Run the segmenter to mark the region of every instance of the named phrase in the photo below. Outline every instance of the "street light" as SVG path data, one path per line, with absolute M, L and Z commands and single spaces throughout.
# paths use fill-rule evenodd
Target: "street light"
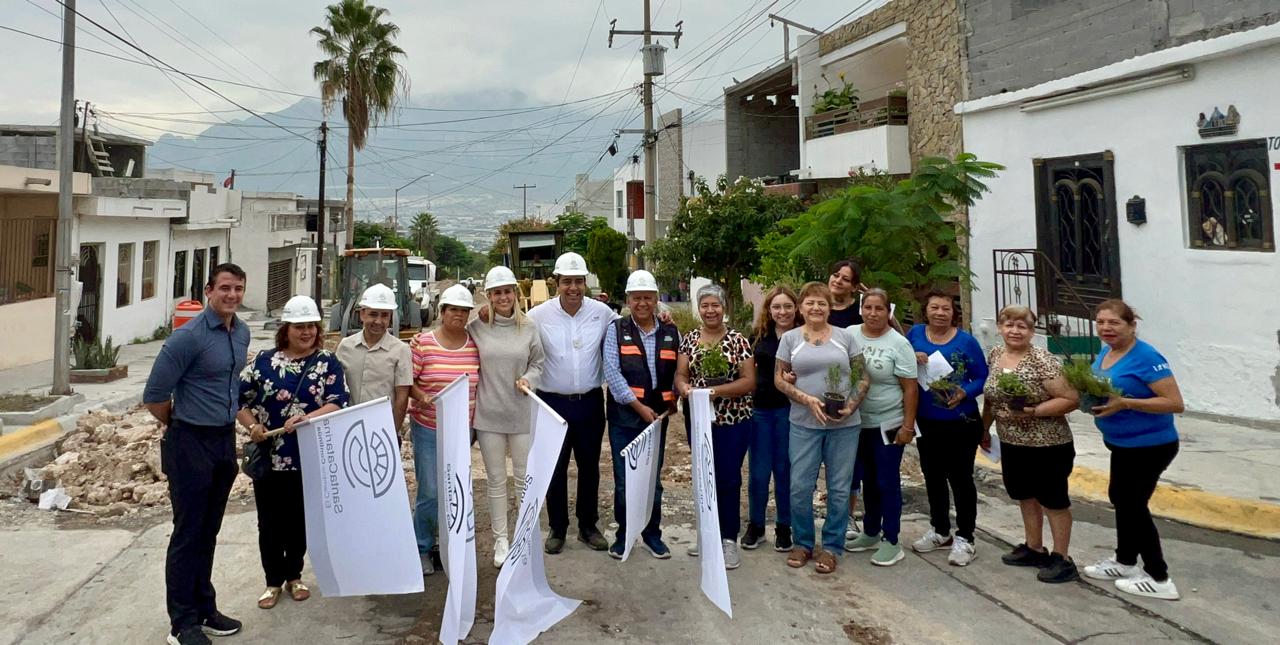
M 405 184 L 395 189 L 394 194 L 395 205 L 393 217 L 393 228 L 398 231 L 398 193 L 402 190 L 422 179 L 433 176 L 435 173 L 427 173 L 409 181 Z

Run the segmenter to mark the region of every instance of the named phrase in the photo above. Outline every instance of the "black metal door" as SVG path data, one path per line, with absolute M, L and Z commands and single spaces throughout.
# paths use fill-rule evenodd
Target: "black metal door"
M 1095 305 L 1106 299 L 1121 296 L 1120 266 L 1117 230 L 1117 211 L 1114 189 L 1113 155 L 1109 152 L 1084 156 L 1036 160 L 1037 232 L 1039 250 L 1056 265 L 1058 270 L 1037 275 L 1041 306 L 1056 313 L 1090 318 Z M 1065 297 L 1068 290 L 1080 297 Z
M 206 249 L 195 249 L 193 256 L 190 291 L 190 299 L 204 303 L 203 291 L 207 278 L 205 271 Z
M 86 342 L 96 342 L 100 321 L 102 276 L 98 245 L 85 244 L 80 246 L 79 255 L 78 278 L 82 285 L 82 292 L 76 316 L 76 337 Z

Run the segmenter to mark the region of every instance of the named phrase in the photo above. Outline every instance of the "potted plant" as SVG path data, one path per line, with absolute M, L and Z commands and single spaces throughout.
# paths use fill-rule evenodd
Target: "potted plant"
M 103 383 L 125 378 L 128 374 L 127 365 L 116 365 L 121 346 L 112 344 L 112 337 L 108 336 L 104 341 L 87 342 L 77 338 L 73 343 L 72 351 L 73 357 L 73 367 L 70 372 L 70 380 L 74 383 Z
M 1013 370 L 1006 370 L 997 378 L 997 389 L 1005 395 L 1010 410 L 1020 411 L 1029 406 L 1030 389 Z
M 1094 414 L 1093 408 L 1105 405 L 1110 398 L 1123 396 L 1123 392 L 1111 383 L 1110 379 L 1098 377 L 1093 371 L 1091 364 L 1079 359 L 1072 359 L 1063 369 L 1065 380 L 1080 393 L 1079 410 L 1088 414 Z
M 838 417 L 848 398 L 846 391 L 842 386 L 845 380 L 842 366 L 838 363 L 834 363 L 829 366 L 826 378 L 826 390 L 823 395 L 824 413 L 830 417 Z
M 947 407 L 953 396 L 962 389 L 961 384 L 967 372 L 967 364 L 962 354 L 957 351 L 952 354 L 949 361 L 953 367 L 953 371 L 945 377 L 939 378 L 929 383 L 929 389 L 936 403 L 942 407 Z
M 719 344 L 704 344 L 704 349 L 698 362 L 699 371 L 703 378 L 706 387 L 713 387 L 726 384 L 729 380 L 730 365 Z

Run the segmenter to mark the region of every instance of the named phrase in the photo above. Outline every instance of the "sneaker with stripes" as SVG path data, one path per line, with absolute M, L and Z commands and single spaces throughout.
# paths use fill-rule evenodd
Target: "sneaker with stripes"
M 1115 580 L 1134 577 L 1141 573 L 1141 569 L 1136 565 L 1125 565 L 1120 563 L 1113 558 L 1107 558 L 1094 564 L 1084 567 L 1083 572 L 1086 577 L 1098 580 Z
M 1162 582 L 1154 580 L 1149 574 L 1142 572 L 1134 577 L 1118 579 L 1114 584 L 1118 590 L 1130 594 L 1145 597 L 1167 600 L 1176 600 L 1181 597 L 1171 577 Z

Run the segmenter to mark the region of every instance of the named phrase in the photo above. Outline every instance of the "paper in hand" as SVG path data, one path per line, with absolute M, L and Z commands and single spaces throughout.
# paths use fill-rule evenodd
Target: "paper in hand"
M 880 424 L 880 431 L 884 445 L 892 445 L 895 443 L 897 432 L 904 426 L 904 417 L 896 417 Z M 917 438 L 921 436 L 921 432 L 918 423 L 913 425 L 914 435 Z
M 940 352 L 935 350 L 928 358 L 927 364 L 918 368 L 918 382 L 925 391 L 930 391 L 929 384 L 939 379 L 945 378 L 955 370 Z

